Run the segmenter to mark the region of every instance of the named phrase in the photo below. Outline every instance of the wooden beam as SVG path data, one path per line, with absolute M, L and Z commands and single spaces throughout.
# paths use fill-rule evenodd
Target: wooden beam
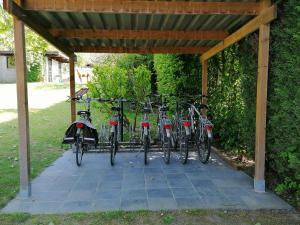
M 208 84 L 208 61 L 206 60 L 207 61 L 202 61 L 202 95 L 207 96 Z M 202 102 L 203 104 L 207 104 L 207 98 L 203 97 L 202 98 Z
M 24 23 L 14 16 L 14 31 L 15 49 L 16 71 L 17 100 L 18 110 L 18 118 L 19 140 L 19 152 L 20 174 L 20 195 L 23 197 L 28 197 L 31 195 L 30 174 L 30 148 L 29 127 L 28 104 L 27 79 L 26 68 L 25 38 L 24 27 Z
M 70 86 L 71 108 L 71 122 L 74 122 L 76 119 L 76 102 L 71 99 L 74 98 L 75 98 L 75 63 L 73 58 L 70 58 L 69 60 L 69 64 L 70 82 Z
M 29 13 L 13 1 L 11 0 L 3 0 L 3 5 L 4 9 L 14 16 L 15 16 L 22 21 L 29 27 L 34 31 L 44 38 L 47 41 L 54 46 L 59 50 L 69 57 L 73 57 L 76 58 L 75 54 L 68 47 L 61 43 L 62 42 L 56 39 L 58 38 L 53 37 L 48 31 L 31 18 Z
M 278 6 L 274 5 L 270 7 L 263 10 L 260 15 L 256 17 L 232 34 L 230 35 L 221 42 L 216 45 L 210 49 L 201 56 L 201 60 L 207 60 L 226 48 L 240 40 L 249 34 L 255 31 L 263 24 L 267 24 L 277 18 L 277 7 Z
M 258 58 L 258 63 L 257 86 L 256 111 L 256 124 L 255 147 L 255 166 L 254 187 L 255 192 L 265 192 L 265 149 L 266 125 L 267 103 L 268 76 L 269 52 L 270 25 L 271 24 L 261 24 L 259 28 L 259 35 Z M 262 3 L 262 7 L 267 7 L 269 2 L 271 1 L 265 0 Z
M 202 61 L 202 94 L 203 96 L 207 96 L 208 92 L 208 61 L 206 60 L 204 61 Z M 203 104 L 207 104 L 207 99 L 206 97 L 202 97 L 201 102 Z M 201 110 L 204 115 L 206 115 L 206 111 L 208 110 L 205 109 L 203 109 Z
M 228 33 L 225 31 L 173 31 L 151 30 L 105 30 L 97 29 L 99 30 L 87 29 L 50 29 L 49 31 L 52 35 L 56 37 L 71 38 L 94 39 L 131 39 L 154 40 L 165 40 L 169 39 L 178 40 L 222 40 L 228 36 Z
M 101 53 L 138 53 L 145 54 L 149 53 L 154 54 L 163 53 L 168 54 L 200 54 L 206 51 L 210 48 L 202 46 L 198 47 L 115 47 L 85 46 L 73 46 L 72 49 L 75 52 L 80 52 Z
M 36 0 L 25 0 L 24 5 L 25 9 L 30 10 L 42 11 L 71 12 L 83 12 L 106 13 L 129 13 L 140 14 L 138 13 L 147 14 L 224 14 L 247 15 L 257 15 L 260 10 L 260 4 L 253 2 L 194 2 L 190 1 L 186 2 L 182 1 L 150 1 L 110 0 L 92 0 L 88 1 L 76 0 L 63 0 L 59 1 L 47 0 L 40 1 Z

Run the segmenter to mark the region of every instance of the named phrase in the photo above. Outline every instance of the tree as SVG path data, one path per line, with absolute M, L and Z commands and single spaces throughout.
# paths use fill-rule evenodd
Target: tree
M 26 58 L 28 74 L 28 81 L 38 81 L 41 74 L 41 69 L 43 61 L 43 57 L 46 51 L 49 47 L 48 43 L 45 40 L 30 29 L 26 27 L 25 28 L 26 52 Z M 14 41 L 13 24 L 13 20 L 11 16 L 0 6 L 0 49 L 5 50 L 14 50 Z
M 145 65 L 141 65 L 134 69 L 133 85 L 134 97 L 134 99 L 139 103 L 143 102 L 146 100 L 146 96 L 151 93 L 151 72 Z M 135 109 L 134 127 L 134 131 L 136 127 L 136 121 L 138 113 L 141 109 L 140 104 L 137 104 L 136 111 Z

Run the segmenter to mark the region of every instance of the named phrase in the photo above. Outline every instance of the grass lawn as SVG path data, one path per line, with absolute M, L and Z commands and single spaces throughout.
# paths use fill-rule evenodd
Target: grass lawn
M 119 225 L 134 225 L 132 224 L 140 225 L 144 224 L 151 225 L 166 225 L 170 224 L 175 225 L 193 225 L 191 224 L 199 225 L 203 224 L 204 225 L 222 224 L 235 225 L 245 224 L 258 225 L 298 225 L 300 221 L 299 216 L 300 214 L 276 211 L 235 211 L 213 210 L 187 210 L 183 211 L 166 211 L 156 212 L 146 211 L 124 212 L 119 211 L 115 212 L 89 213 L 84 213 L 56 215 L 40 215 L 18 214 L 14 214 L 10 215 L 0 214 L 1 224 L 3 225 L 26 224 L 30 225 L 35 224 L 56 225 L 60 225 L 68 224 L 77 225 L 85 224 L 106 225 L 110 224 Z
M 32 178 L 33 177 L 37 176 L 42 170 L 53 162 L 57 157 L 61 155 L 64 150 L 61 149 L 61 141 L 65 130 L 70 120 L 69 111 L 69 103 L 64 102 L 42 110 L 30 110 L 30 119 L 31 167 Z M 0 186 L 0 209 L 5 205 L 7 201 L 14 197 L 19 188 L 19 182 L 18 137 L 18 124 L 16 119 L 6 122 L 0 124 L 0 169 L 1 173 Z

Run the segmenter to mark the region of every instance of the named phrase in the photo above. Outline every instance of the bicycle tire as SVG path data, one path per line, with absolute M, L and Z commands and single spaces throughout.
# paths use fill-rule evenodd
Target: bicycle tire
M 197 143 L 197 147 L 199 159 L 203 164 L 206 164 L 208 161 L 210 156 L 211 148 L 211 142 L 206 131 L 204 131 L 204 140 L 202 141 L 198 141 Z
M 180 160 L 182 164 L 186 164 L 187 163 L 188 155 L 188 138 L 185 133 L 180 139 L 179 149 L 180 155 Z
M 164 158 L 164 162 L 167 164 L 171 163 L 170 162 L 170 157 L 171 145 L 172 145 L 171 141 L 171 137 L 166 137 L 167 140 L 165 140 L 167 141 L 163 140 L 163 146 Z
M 147 156 L 149 149 L 149 136 L 147 135 L 148 136 L 144 136 L 143 140 L 144 144 L 143 142 L 144 148 L 144 165 L 147 165 L 148 164 L 148 160 Z
M 114 131 L 111 136 L 111 141 L 110 156 L 110 160 L 111 166 L 114 166 L 115 161 L 115 157 L 117 149 L 117 144 L 118 146 L 117 139 L 117 134 L 116 136 Z
M 79 136 L 78 138 L 77 136 L 75 145 L 76 147 L 76 163 L 78 167 L 80 167 L 82 162 L 83 153 L 83 149 L 81 144 Z

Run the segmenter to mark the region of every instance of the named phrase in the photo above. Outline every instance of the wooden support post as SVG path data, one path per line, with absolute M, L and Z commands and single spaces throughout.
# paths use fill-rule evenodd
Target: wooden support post
M 24 24 L 18 18 L 14 17 L 14 28 L 15 50 L 16 72 L 17 100 L 18 110 L 19 147 L 19 151 L 20 173 L 20 196 L 26 198 L 31 195 L 30 174 L 30 148 L 29 127 L 28 104 L 27 82 L 26 63 L 25 43 Z
M 71 99 L 75 97 L 75 73 L 74 58 L 70 58 L 69 60 L 70 84 L 70 89 L 71 105 L 71 122 L 74 122 L 76 119 L 76 101 L 74 101 Z
M 258 58 L 258 63 L 257 86 L 256 113 L 256 123 L 255 156 L 255 166 L 254 187 L 255 192 L 265 192 L 265 148 L 266 126 L 267 97 L 268 79 L 269 50 L 270 24 L 261 24 L 259 27 L 259 35 Z M 261 7 L 263 8 L 267 7 L 272 3 L 268 0 L 261 0 Z
M 203 96 L 207 96 L 208 82 L 208 62 L 209 61 L 206 60 L 202 61 L 202 94 Z M 207 99 L 206 97 L 202 97 L 202 104 L 207 104 Z M 202 113 L 205 114 L 206 114 L 206 110 L 202 110 Z

